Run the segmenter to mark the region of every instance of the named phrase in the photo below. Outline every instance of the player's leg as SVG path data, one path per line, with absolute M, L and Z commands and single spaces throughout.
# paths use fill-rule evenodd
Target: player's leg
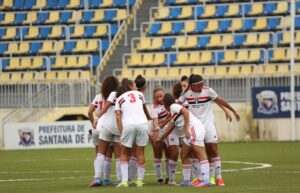
M 122 178 L 121 174 L 120 161 L 120 144 L 119 142 L 120 136 L 114 136 L 114 147 L 113 145 L 114 150 L 112 151 L 114 151 L 114 155 L 116 163 L 116 174 L 117 182 L 121 182 L 121 178 Z
M 103 169 L 104 175 L 103 185 L 111 185 L 112 183 L 110 179 L 111 170 L 112 166 L 112 155 L 114 151 L 113 147 L 113 143 L 111 142 L 110 142 L 107 149 L 105 156 L 104 165 Z
M 170 146 L 168 142 L 167 141 L 166 139 L 165 142 L 163 145 L 163 150 L 165 157 L 165 174 L 166 172 L 165 184 L 168 184 L 169 180 L 169 177 L 170 173 L 168 165 L 169 163 L 170 157 L 169 146 Z
M 170 145 L 169 149 L 170 155 L 169 164 L 168 162 L 169 174 L 169 183 L 167 184 L 170 184 L 175 185 L 176 183 L 175 177 L 177 164 L 179 153 L 179 146 L 177 145 Z
M 143 182 L 145 170 L 145 156 L 144 149 L 147 144 L 148 144 L 149 136 L 148 124 L 143 124 L 136 127 L 136 138 L 135 142 L 137 146 L 137 152 L 136 150 L 137 156 L 137 169 L 138 175 L 136 183 L 137 187 L 141 187 L 143 186 Z
M 183 180 L 181 183 L 177 184 L 177 186 L 189 186 L 190 184 L 191 169 L 191 165 L 190 161 L 188 157 L 191 150 L 191 148 L 189 144 L 189 142 L 185 142 L 182 146 L 181 153 L 180 152 L 182 162 L 182 166 Z
M 162 163 L 163 147 L 163 143 L 159 144 L 154 142 L 152 142 L 152 146 L 154 157 L 153 164 L 156 174 L 157 178 L 157 182 L 158 184 L 162 184 L 163 183 L 162 170 Z
M 137 158 L 136 149 L 137 147 L 135 143 L 134 143 L 132 147 L 129 161 L 129 180 L 132 181 L 136 178 L 137 172 Z

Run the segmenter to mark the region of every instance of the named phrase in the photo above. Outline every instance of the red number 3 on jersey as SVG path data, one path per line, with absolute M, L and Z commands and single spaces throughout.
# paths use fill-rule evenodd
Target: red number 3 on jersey
M 134 94 L 128 94 L 128 97 L 130 97 L 130 101 L 128 102 L 132 103 L 135 103 L 136 102 L 136 98 L 135 98 Z

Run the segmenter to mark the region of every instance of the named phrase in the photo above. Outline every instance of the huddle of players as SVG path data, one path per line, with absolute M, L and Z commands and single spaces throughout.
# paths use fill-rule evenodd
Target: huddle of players
M 134 82 L 126 78 L 123 79 L 120 85 L 117 79 L 113 76 L 108 76 L 103 80 L 101 94 L 96 96 L 89 109 L 89 117 L 94 129 L 92 129 L 93 139 L 96 149 L 96 158 L 94 161 L 95 177 L 89 186 L 92 187 L 113 184 L 110 180 L 111 160 L 113 151 L 116 161 L 116 175 L 118 183 L 117 187 L 126 187 L 137 177 L 135 183 L 137 187 L 142 187 L 145 170 L 145 156 L 144 149 L 150 139 L 153 148 L 154 156 L 153 164 L 157 175 L 157 181 L 160 185 L 164 183 L 179 186 L 207 187 L 213 184 L 220 186 L 225 186 L 221 174 L 221 160 L 219 155 L 217 146 L 219 139 L 214 122 L 214 117 L 211 106 L 213 101 L 225 112 L 226 118 L 231 121 L 231 114 L 227 111 L 230 110 L 238 121 L 240 118 L 238 114 L 224 99 L 217 95 L 214 90 L 204 85 L 204 81 L 201 76 L 192 74 L 189 78 L 183 76 L 180 82 L 176 83 L 173 87 L 172 94 L 164 92 L 163 88 L 156 86 L 153 92 L 153 101 L 151 117 L 147 109 L 143 93 L 146 88 L 146 80 L 140 75 L 136 78 Z M 182 164 L 183 181 L 177 184 L 175 180 L 175 176 L 179 151 L 179 147 L 181 147 L 180 153 Z M 163 181 L 162 172 L 162 158 L 164 152 L 165 160 L 166 179 Z M 93 113 L 96 110 L 96 117 L 95 119 Z M 152 123 L 149 130 L 149 120 Z M 103 172 L 103 180 L 100 179 Z

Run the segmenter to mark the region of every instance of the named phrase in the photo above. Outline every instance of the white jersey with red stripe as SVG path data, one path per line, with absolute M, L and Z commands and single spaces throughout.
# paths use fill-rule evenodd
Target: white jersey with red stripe
M 121 111 L 122 113 L 122 123 L 124 128 L 124 126 L 133 125 L 137 125 L 149 123 L 148 122 L 147 118 L 144 112 L 143 105 L 145 104 L 145 100 L 144 96 L 141 92 L 137 91 L 128 91 L 117 98 L 115 108 L 116 111 Z
M 98 94 L 98 96 L 97 94 L 91 104 L 92 105 L 96 107 L 95 111 L 96 113 L 100 112 L 100 111 L 103 107 L 105 102 L 104 97 L 103 99 L 102 94 Z M 98 125 L 103 125 L 104 121 L 103 117 L 102 117 L 99 119 L 98 120 L 97 126 Z M 98 127 L 95 129 L 98 131 L 102 128 L 100 127 L 102 126 Z
M 111 105 L 108 109 L 106 113 L 102 116 L 105 121 L 103 124 L 103 126 L 114 134 L 116 135 L 120 135 L 117 125 L 116 120 L 115 110 L 116 96 L 117 93 L 115 91 L 111 92 L 105 103 L 111 103 Z
M 175 103 L 170 106 L 170 110 L 172 118 L 173 119 L 171 121 L 175 124 L 176 128 L 177 130 L 178 128 L 178 133 L 181 134 L 184 132 L 184 119 L 182 113 L 180 112 L 183 107 L 182 105 L 176 104 Z M 194 126 L 194 125 L 199 123 L 199 121 L 190 111 L 189 113 L 189 126 L 190 128 Z
M 214 117 L 211 106 L 212 101 L 216 99 L 218 95 L 217 94 L 212 88 L 206 86 L 202 86 L 204 87 L 200 93 L 194 92 L 190 89 L 186 91 L 183 92 L 180 97 L 179 100 L 180 103 L 188 102 L 189 111 L 195 116 L 202 121 L 206 119 L 214 120 Z
M 164 105 L 158 104 L 153 104 L 152 107 L 152 111 L 151 116 L 153 119 L 156 118 L 159 120 L 163 119 L 164 118 L 168 115 L 168 111 L 165 109 Z

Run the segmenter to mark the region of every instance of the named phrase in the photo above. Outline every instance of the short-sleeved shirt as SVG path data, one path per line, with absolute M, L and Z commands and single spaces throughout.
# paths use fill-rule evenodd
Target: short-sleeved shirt
M 103 107 L 105 102 L 104 97 L 103 99 L 102 94 L 98 94 L 98 96 L 97 94 L 91 104 L 92 105 L 96 107 L 95 111 L 96 113 L 100 112 L 100 111 Z M 98 118 L 98 124 L 99 124 L 103 125 L 104 121 L 102 120 L 104 120 L 102 116 L 99 120 Z
M 118 128 L 117 127 L 115 111 L 116 95 L 117 94 L 115 91 L 111 92 L 105 103 L 110 102 L 111 104 L 111 105 L 108 109 L 106 113 L 102 116 L 105 121 L 104 120 L 103 126 L 108 129 L 109 129 L 115 134 L 119 134 Z
M 165 109 L 164 105 L 157 104 L 153 104 L 152 107 L 151 117 L 154 119 L 157 118 L 159 120 L 164 118 L 168 115 L 168 111 Z
M 206 86 L 205 85 L 200 93 L 194 92 L 190 89 L 186 91 L 183 92 L 180 97 L 179 100 L 180 103 L 184 103 L 186 100 L 188 103 L 188 107 L 190 112 L 196 117 L 202 121 L 205 119 L 212 119 L 213 121 L 214 116 L 212 111 L 211 104 L 218 96 L 216 92 L 211 88 Z
M 181 110 L 183 107 L 182 105 L 176 104 L 175 103 L 170 106 L 170 110 L 172 118 L 172 120 L 171 120 L 175 125 L 176 129 L 178 129 L 178 134 L 182 134 L 184 130 L 184 120 L 183 116 L 181 112 Z M 189 113 L 189 128 L 193 127 L 195 123 L 196 125 L 198 121 L 196 117 L 190 112 Z
M 122 122 L 123 126 L 134 125 L 138 125 L 148 123 L 148 121 L 146 116 L 144 112 L 143 105 L 145 104 L 145 100 L 144 96 L 141 92 L 137 91 L 128 91 L 117 98 L 115 108 L 116 111 L 121 111 L 122 113 Z

